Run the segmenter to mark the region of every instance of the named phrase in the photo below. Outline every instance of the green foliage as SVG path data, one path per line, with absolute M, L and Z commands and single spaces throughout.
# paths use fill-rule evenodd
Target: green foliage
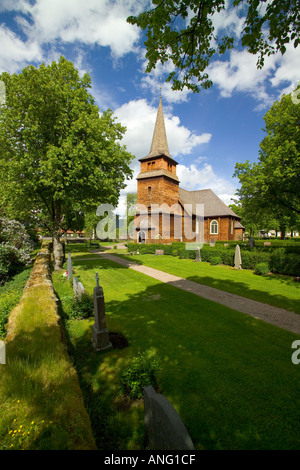
M 158 385 L 159 375 L 161 371 L 160 359 L 156 355 L 151 349 L 139 354 L 130 361 L 130 363 L 123 372 L 120 379 L 122 388 L 124 393 L 129 395 L 131 399 L 142 398 L 143 396 L 143 389 L 151 384 L 155 389 Z
M 292 228 L 299 227 L 300 203 L 300 135 L 299 130 L 300 106 L 294 102 L 291 95 L 283 95 L 280 101 L 276 101 L 264 117 L 266 136 L 261 142 L 258 162 L 251 163 L 248 161 L 236 164 L 234 176 L 238 177 L 241 185 L 237 192 L 245 214 L 252 220 L 259 220 L 262 228 L 268 228 L 264 225 L 273 224 L 273 228 L 279 228 L 284 235 L 287 227 Z
M 159 62 L 163 64 L 168 61 L 174 65 L 167 79 L 175 90 L 182 90 L 185 86 L 194 92 L 198 92 L 201 86 L 205 89 L 212 86 L 212 82 L 209 78 L 207 71 L 210 60 L 216 54 L 222 54 L 234 47 L 235 37 L 224 36 L 215 36 L 214 16 L 226 8 L 226 2 L 222 0 L 213 0 L 201 2 L 196 2 L 192 0 L 153 0 L 150 8 L 136 17 L 132 16 L 127 19 L 128 23 L 135 24 L 147 32 L 147 39 L 145 43 L 148 62 L 146 72 L 150 72 Z M 264 64 L 264 56 L 272 54 L 278 51 L 284 54 L 286 50 L 286 44 L 292 42 L 296 48 L 299 43 L 300 24 L 299 17 L 299 4 L 297 0 L 282 0 L 278 2 L 271 2 L 264 8 L 265 0 L 247 0 L 242 4 L 247 11 L 241 39 L 243 45 L 251 54 L 259 54 L 258 58 L 257 67 L 261 68 Z M 232 8 L 239 9 L 241 0 L 234 0 Z
M 63 305 L 64 312 L 68 319 L 74 319 L 79 320 L 87 318 L 93 316 L 94 310 L 93 299 L 86 293 L 81 296 L 81 298 L 69 296 L 65 296 L 61 297 L 61 301 Z
M 29 236 L 24 226 L 20 223 L 18 221 L 0 218 L 0 282 L 15 274 L 25 266 L 30 265 L 32 261 L 30 255 L 33 251 L 34 245 Z
M 219 256 L 215 256 L 211 258 L 210 264 L 213 265 L 217 265 L 222 264 L 222 258 Z
M 11 211 L 27 218 L 29 214 L 35 214 L 34 223 L 45 228 L 59 240 L 60 233 L 76 225 L 83 226 L 83 213 L 87 210 L 94 210 L 102 201 L 116 205 L 125 180 L 133 174 L 129 164 L 133 157 L 120 143 L 125 131 L 124 127 L 117 123 L 110 109 L 101 113 L 92 96 L 88 91 L 91 86 L 91 80 L 88 74 L 81 77 L 73 64 L 61 56 L 58 62 L 54 62 L 50 65 L 41 64 L 38 69 L 31 65 L 27 67 L 19 74 L 3 73 L 0 77 L 6 88 L 6 102 L 0 109 L 0 164 L 1 206 L 8 206 Z
M 265 275 L 266 274 L 270 271 L 269 264 L 265 262 L 260 262 L 262 263 L 258 263 L 255 267 L 255 271 L 254 269 L 255 274 L 261 275 Z
M 278 240 L 275 247 L 264 247 L 262 241 L 256 242 L 257 246 L 253 249 L 249 249 L 246 242 L 230 242 L 228 247 L 221 246 L 221 242 L 214 247 L 205 244 L 201 249 L 201 257 L 202 261 L 212 264 L 222 264 L 234 267 L 235 245 L 239 244 L 241 246 L 242 266 L 245 269 L 250 269 L 254 270 L 257 264 L 263 262 L 269 263 L 270 271 L 279 274 L 283 274 L 293 276 L 298 276 L 300 271 L 300 253 L 296 243 L 284 243 L 285 249 L 280 247 L 284 242 Z M 185 243 L 174 243 L 170 245 L 154 244 L 140 244 L 128 243 L 128 252 L 135 252 L 139 251 L 142 254 L 154 254 L 156 249 L 163 249 L 166 255 L 177 256 L 182 259 L 196 259 L 196 254 L 195 250 L 185 250 Z

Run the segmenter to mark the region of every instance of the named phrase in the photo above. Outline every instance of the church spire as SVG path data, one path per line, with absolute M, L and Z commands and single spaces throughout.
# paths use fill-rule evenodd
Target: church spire
M 159 105 L 156 120 L 153 136 L 150 153 L 149 152 L 149 157 L 158 155 L 163 154 L 168 157 L 171 158 L 169 151 L 166 133 L 165 126 L 163 111 L 161 96 L 160 95 Z

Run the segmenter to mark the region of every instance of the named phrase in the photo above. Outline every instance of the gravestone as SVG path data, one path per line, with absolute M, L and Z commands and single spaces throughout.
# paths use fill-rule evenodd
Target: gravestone
M 156 393 L 152 386 L 149 386 L 144 389 L 144 421 L 146 430 L 147 442 L 150 450 L 194 450 L 194 446 L 187 430 L 180 417 L 167 398 L 160 394 Z
M 78 293 L 77 295 L 80 300 L 82 296 L 84 293 L 85 295 L 85 289 L 82 283 L 80 282 L 79 281 L 77 287 Z
M 160 249 L 156 250 L 155 254 L 158 255 L 164 255 L 164 250 L 158 250 Z
M 92 341 L 94 348 L 97 352 L 100 351 L 108 351 L 113 348 L 111 343 L 109 340 L 109 332 L 106 326 L 105 310 L 105 306 L 103 288 L 99 284 L 99 277 L 97 272 L 96 275 L 96 286 L 93 291 L 94 303 L 94 307 L 95 323 L 92 328 L 93 332 L 93 336 Z
M 74 276 L 73 279 L 73 288 L 74 296 L 76 296 L 77 298 L 78 294 L 78 285 L 79 281 L 78 281 L 77 277 Z
M 200 249 L 198 246 L 196 249 L 196 253 L 195 262 L 201 262 L 201 256 Z
M 73 279 L 73 288 L 74 296 L 80 299 L 81 299 L 82 295 L 85 294 L 85 289 L 82 283 L 74 276 Z
M 235 252 L 234 263 L 234 267 L 238 269 L 242 269 L 241 267 L 242 263 L 240 247 L 239 245 L 236 245 Z
M 68 275 L 68 279 L 71 279 L 73 275 L 72 268 L 72 266 L 71 253 L 68 253 L 67 268 Z

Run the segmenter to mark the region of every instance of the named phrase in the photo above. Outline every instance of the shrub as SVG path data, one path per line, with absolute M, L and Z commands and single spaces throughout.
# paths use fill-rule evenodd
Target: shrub
M 94 310 L 93 299 L 86 293 L 81 296 L 81 298 L 68 296 L 61 297 L 61 301 L 63 305 L 64 312 L 68 319 L 74 319 L 78 320 L 88 318 L 94 314 Z
M 261 275 L 265 275 L 266 274 L 270 271 L 269 264 L 265 262 L 261 262 L 263 263 L 258 263 L 255 267 L 255 271 L 254 269 L 255 274 Z
M 217 265 L 222 264 L 222 260 L 220 256 L 215 256 L 211 258 L 210 264 L 213 265 Z
M 133 358 L 127 368 L 123 372 L 121 376 L 121 386 L 124 393 L 129 395 L 131 399 L 142 398 L 144 388 L 150 385 L 157 389 L 159 376 L 161 369 L 159 358 L 150 350 L 146 350 L 146 351 Z
M 14 220 L 11 220 L 0 218 L 0 281 L 15 274 L 23 266 L 27 266 L 32 263 L 30 254 L 33 250 L 34 244 L 31 240 L 24 226 L 20 223 Z

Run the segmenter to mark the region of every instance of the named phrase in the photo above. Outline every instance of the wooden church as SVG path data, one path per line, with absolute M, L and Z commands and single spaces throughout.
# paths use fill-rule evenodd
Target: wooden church
M 137 242 L 146 243 L 171 243 L 175 241 L 193 242 L 199 241 L 200 231 L 203 243 L 219 241 L 240 240 L 244 238 L 244 228 L 241 223 L 241 218 L 237 215 L 210 189 L 191 191 L 185 190 L 179 186 L 179 180 L 176 173 L 177 162 L 172 158 L 169 152 L 164 120 L 162 102 L 160 98 L 150 153 L 139 160 L 141 163 L 140 172 L 137 178 L 137 212 L 135 218 L 135 234 Z M 202 223 L 200 228 L 198 222 L 200 218 Z M 201 218 L 199 216 L 199 208 L 201 208 Z

